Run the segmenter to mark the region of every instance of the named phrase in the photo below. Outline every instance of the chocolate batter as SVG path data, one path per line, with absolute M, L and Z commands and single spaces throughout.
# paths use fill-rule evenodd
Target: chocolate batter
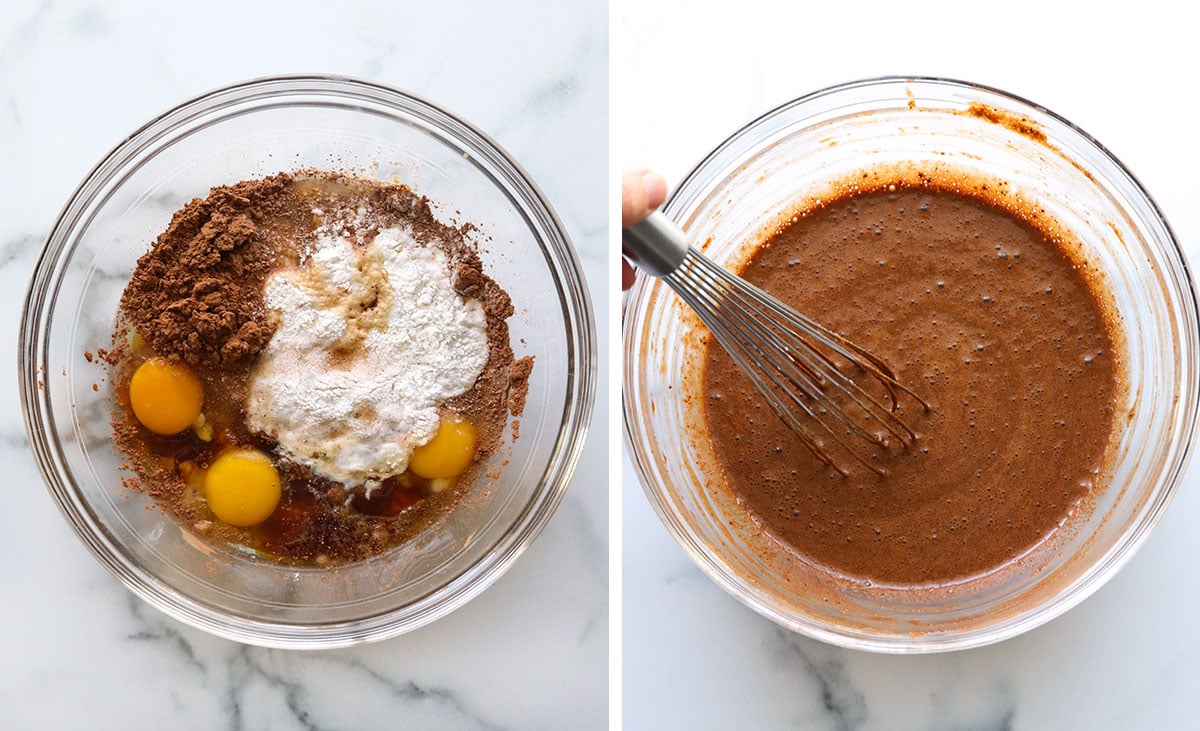
M 1096 484 L 1113 429 L 1120 370 L 1111 323 L 1083 271 L 1051 234 L 988 199 L 982 188 L 963 193 L 927 180 L 925 184 L 884 184 L 831 199 L 799 215 L 767 239 L 744 267 L 741 275 L 885 359 L 900 379 L 933 405 L 930 412 L 902 396 L 900 416 L 920 434 L 915 447 L 906 451 L 864 448 L 887 473 L 880 477 L 843 454 L 837 459 L 851 473 L 847 478 L 824 466 L 768 407 L 717 344 L 708 347 L 704 380 L 707 427 L 729 488 L 772 535 L 807 559 L 847 577 L 896 586 L 936 585 L 981 574 L 1016 560 L 1069 518 Z

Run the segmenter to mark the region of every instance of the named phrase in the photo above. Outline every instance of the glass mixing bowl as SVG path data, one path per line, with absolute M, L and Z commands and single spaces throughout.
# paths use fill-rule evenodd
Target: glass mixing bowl
M 685 177 L 664 208 L 715 261 L 737 267 L 771 227 L 857 171 L 878 165 L 936 165 L 1009 182 L 1016 193 L 1036 202 L 1083 243 L 1085 261 L 1102 272 L 1124 327 L 1128 389 L 1116 412 L 1130 415 L 1115 441 L 1107 488 L 1096 492 L 1093 504 L 1014 566 L 936 591 L 872 586 L 837 579 L 784 548 L 760 528 L 722 485 L 701 412 L 702 325 L 664 285 L 643 277 L 629 294 L 625 314 L 624 416 L 627 448 L 650 502 L 678 543 L 711 578 L 745 604 L 784 626 L 830 643 L 881 652 L 913 653 L 966 648 L 1003 640 L 1050 620 L 1089 596 L 1129 559 L 1168 506 L 1196 440 L 1200 357 L 1196 292 L 1179 246 L 1153 201 L 1120 162 L 1081 130 L 1040 106 L 996 90 L 950 80 L 885 78 L 840 85 L 789 102 L 738 130 Z
M 169 615 L 217 635 L 259 645 L 304 648 L 340 646 L 397 635 L 437 619 L 470 599 L 496 580 L 537 535 L 560 502 L 580 453 L 594 400 L 596 361 L 592 314 L 580 267 L 563 227 L 538 188 L 508 155 L 477 129 L 420 98 L 371 83 L 334 77 L 285 77 L 256 80 L 220 89 L 174 108 L 132 134 L 97 165 L 68 202 L 41 252 L 27 298 L 19 338 L 21 393 L 30 440 L 45 481 L 69 523 L 97 558 L 139 596 Z M 139 257 L 167 225 L 173 212 L 214 186 L 306 167 L 339 170 L 403 182 L 433 201 L 440 219 L 477 224 L 485 271 L 511 294 L 516 312 L 508 323 L 516 355 L 536 358 L 518 440 L 509 434 L 485 471 L 500 473 L 497 480 L 482 480 L 441 526 L 371 560 L 327 568 L 300 568 L 269 563 L 227 546 L 206 544 L 152 505 L 147 495 L 122 489 L 121 457 L 112 444 L 110 393 L 103 368 L 84 357 L 84 351 L 108 346 L 120 295 Z

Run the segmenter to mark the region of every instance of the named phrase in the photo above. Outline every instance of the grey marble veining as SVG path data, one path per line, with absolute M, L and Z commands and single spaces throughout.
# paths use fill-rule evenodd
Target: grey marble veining
M 0 545 L 10 567 L 0 615 L 0 728 L 378 729 L 382 728 L 513 729 L 604 728 L 607 724 L 608 690 L 606 343 L 607 25 L 604 3 L 437 4 L 349 2 L 158 4 L 13 0 L 0 7 L 0 310 L 0 339 L 8 348 L 0 367 L 0 461 L 9 487 Z M 601 371 L 596 418 L 572 487 L 543 534 L 491 588 L 443 620 L 393 640 L 330 652 L 302 653 L 248 647 L 213 637 L 168 618 L 127 591 L 90 556 L 57 513 L 29 453 L 16 387 L 16 344 L 20 308 L 39 247 L 73 189 L 108 150 L 154 114 L 208 89 L 266 74 L 315 72 L 360 76 L 417 93 L 463 117 L 497 140 L 527 170 L 562 217 L 583 264 L 599 321 Z

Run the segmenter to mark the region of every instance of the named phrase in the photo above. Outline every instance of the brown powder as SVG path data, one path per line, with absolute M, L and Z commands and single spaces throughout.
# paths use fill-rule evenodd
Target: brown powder
M 510 411 L 515 417 L 523 414 L 528 390 L 529 380 L 533 366 L 533 357 L 525 357 L 512 363 L 509 372 L 509 393 Z
M 195 199 L 174 215 L 170 224 L 141 259 L 123 295 L 120 308 L 156 353 L 173 361 L 182 360 L 191 365 L 211 367 L 235 364 L 255 356 L 267 343 L 273 332 L 262 302 L 262 284 L 277 260 L 278 242 L 273 241 L 267 226 L 289 210 L 288 193 L 293 183 L 290 176 L 278 175 L 265 179 L 214 188 L 206 199 Z

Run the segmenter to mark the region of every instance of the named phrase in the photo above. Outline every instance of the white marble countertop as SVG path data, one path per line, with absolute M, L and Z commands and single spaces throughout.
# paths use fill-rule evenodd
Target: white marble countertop
M 842 650 L 782 630 L 727 595 L 690 562 L 652 512 L 627 459 L 623 461 L 623 704 L 625 729 L 1171 729 L 1196 727 L 1195 699 L 1200 696 L 1200 584 L 1192 573 L 1200 548 L 1200 459 L 1193 462 L 1169 510 L 1141 551 L 1109 584 L 1069 613 L 1019 638 L 981 649 L 933 656 L 897 657 Z M 716 14 L 703 12 L 704 3 L 650 0 L 618 4 L 612 23 L 613 155 L 619 168 L 657 168 L 673 185 L 707 152 L 748 120 L 791 98 L 839 82 L 882 75 L 915 74 L 966 79 L 1007 90 L 1041 103 L 1087 130 L 1133 170 L 1164 211 L 1195 267 L 1200 267 L 1200 148 L 1193 143 L 1199 106 L 1192 76 L 1197 68 L 1193 26 L 1169 3 L 1140 1 L 1110 16 L 1103 8 L 1068 10 L 1065 3 L 975 5 L 961 2 L 810 4 L 784 18 L 759 11 L 788 5 L 747 0 Z
M 469 12 L 454 4 L 211 1 L 202 3 L 8 1 L 0 5 L 0 286 L 0 330 L 6 350 L 0 365 L 0 465 L 7 487 L 0 546 L 8 570 L 0 613 L 0 729 L 120 728 L 269 729 L 525 729 L 604 728 L 608 717 L 607 431 L 606 305 L 607 199 L 607 29 L 604 3 L 480 2 Z M 193 630 L 144 605 L 94 560 L 61 518 L 42 482 L 29 451 L 15 386 L 17 327 L 24 294 L 40 244 L 75 186 L 109 149 L 153 115 L 211 88 L 259 76 L 285 73 L 334 73 L 362 77 L 417 93 L 466 118 L 495 138 L 537 180 L 569 230 L 585 268 L 599 320 L 601 365 L 596 420 L 568 495 L 543 533 L 502 578 L 467 606 L 431 626 L 390 641 L 339 651 L 300 653 L 246 647 Z

